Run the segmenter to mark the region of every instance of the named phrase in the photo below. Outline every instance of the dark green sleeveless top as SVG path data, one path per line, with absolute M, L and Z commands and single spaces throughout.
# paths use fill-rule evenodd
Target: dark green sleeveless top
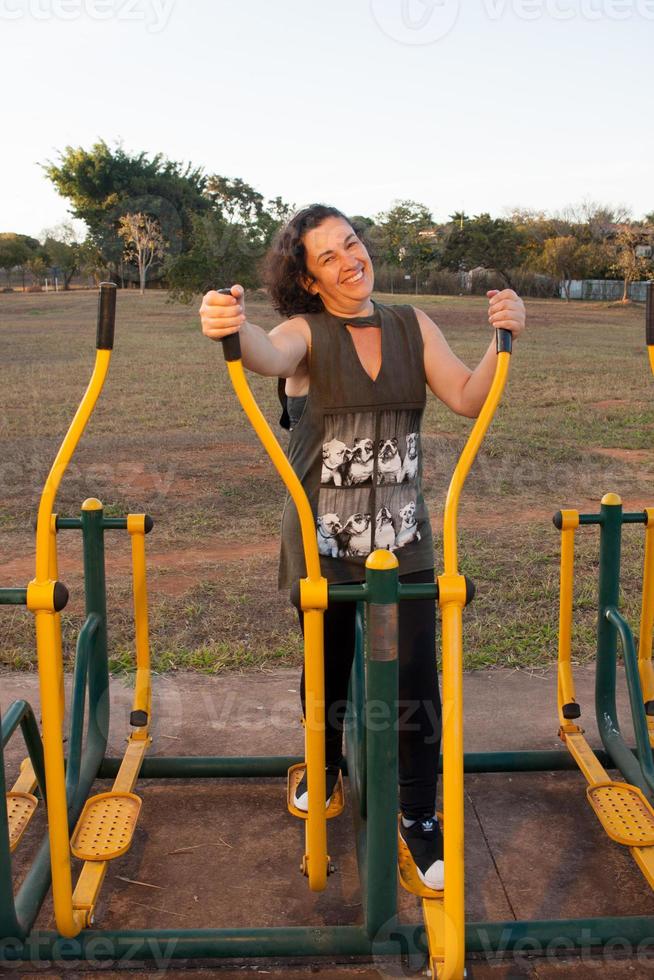
M 304 315 L 311 331 L 310 386 L 302 414 L 291 431 L 288 456 L 309 498 L 316 524 L 322 572 L 329 582 L 364 581 L 366 556 L 378 547 L 394 551 L 400 563 L 400 574 L 432 568 L 434 563 L 431 527 L 421 488 L 422 457 L 419 431 L 426 399 L 423 342 L 414 309 L 409 306 L 386 306 L 375 304 L 375 319 L 381 327 L 382 364 L 375 382 L 368 376 L 360 361 L 346 322 L 326 312 Z M 294 504 L 288 497 L 283 512 L 279 588 L 286 588 L 306 574 L 299 522 Z M 297 408 L 299 400 L 294 399 L 291 409 Z

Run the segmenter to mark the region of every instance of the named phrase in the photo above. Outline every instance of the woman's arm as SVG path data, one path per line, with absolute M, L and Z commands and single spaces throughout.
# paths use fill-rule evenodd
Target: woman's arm
M 264 376 L 294 377 L 306 362 L 310 341 L 309 326 L 303 318 L 297 317 L 279 324 L 268 334 L 260 327 L 247 320 L 244 309 L 243 288 L 237 285 L 232 287 L 232 295 L 223 294 L 212 290 L 205 294 L 200 311 L 203 334 L 213 340 L 220 340 L 233 333 L 239 332 L 243 364 L 246 368 Z
M 452 351 L 439 328 L 423 311 L 415 309 L 424 342 L 424 363 L 427 383 L 432 392 L 457 414 L 473 418 L 478 415 L 490 389 L 496 366 L 496 347 L 493 339 L 482 359 L 474 370 L 470 370 Z M 524 303 L 513 290 L 493 291 L 488 292 L 489 302 L 488 320 L 492 327 L 508 329 L 515 338 L 524 331 L 526 316 Z

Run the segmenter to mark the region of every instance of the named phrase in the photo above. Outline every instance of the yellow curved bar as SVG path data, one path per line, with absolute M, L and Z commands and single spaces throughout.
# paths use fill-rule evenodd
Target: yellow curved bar
M 654 700 L 654 671 L 652 663 L 652 632 L 654 628 L 654 508 L 646 508 L 647 520 L 645 535 L 645 548 L 639 640 L 638 661 L 643 697 L 645 701 Z M 648 724 L 650 730 L 654 730 L 654 720 L 648 716 Z
M 48 579 L 50 517 L 52 513 L 55 499 L 61 480 L 92 413 L 105 381 L 111 357 L 111 350 L 97 350 L 95 364 L 90 382 L 53 463 L 45 483 L 42 493 L 38 513 L 36 539 L 36 580 L 40 582 Z
M 650 366 L 653 374 L 654 374 L 654 346 L 648 346 L 648 354 Z
M 48 826 L 51 854 L 53 903 L 57 928 L 61 935 L 70 938 L 76 936 L 87 924 L 86 911 L 73 909 L 73 900 L 63 746 L 63 669 L 60 632 L 56 614 L 52 609 L 42 608 L 35 610 L 36 639 L 42 718 L 42 727 L 47 796 Z M 62 478 L 98 399 L 106 377 L 112 352 L 98 349 L 91 379 L 46 480 L 39 505 L 36 536 L 36 572 L 34 583 L 37 587 L 49 583 L 52 572 L 56 570 L 52 516 L 55 498 Z
M 497 356 L 497 364 L 494 378 L 489 393 L 462 452 L 451 480 L 446 500 L 444 516 L 444 569 L 446 574 L 457 574 L 458 562 L 457 518 L 460 495 L 467 476 L 499 403 L 507 378 L 511 354 L 501 351 Z
M 498 354 L 494 378 L 488 395 L 459 459 L 449 486 L 444 513 L 444 574 L 439 577 L 439 602 L 442 617 L 443 683 L 443 787 L 445 884 L 442 921 L 443 935 L 438 946 L 443 949 L 443 959 L 438 970 L 438 980 L 462 980 L 464 974 L 465 950 L 464 803 L 463 722 L 463 658 L 462 613 L 466 597 L 465 578 L 458 573 L 457 517 L 460 495 L 473 462 L 499 403 L 508 375 L 511 354 L 502 350 Z
M 144 711 L 149 719 L 146 725 L 133 731 L 131 737 L 136 740 L 148 739 L 148 729 L 151 722 L 151 683 L 146 565 L 145 554 L 145 514 L 129 514 L 127 520 L 127 529 L 131 539 L 133 591 L 133 596 L 135 627 L 136 669 L 135 687 L 132 711 Z
M 311 508 L 301 483 L 258 406 L 249 388 L 241 360 L 226 362 L 231 380 L 238 398 L 248 418 L 289 492 L 297 509 L 300 523 L 308 578 L 316 580 L 322 577 L 321 572 L 315 526 Z
M 304 643 L 306 699 L 305 753 L 307 768 L 309 806 L 305 832 L 307 854 L 305 860 L 310 890 L 315 891 L 325 890 L 327 874 L 327 838 L 325 808 L 324 675 L 324 610 L 327 605 L 327 583 L 321 572 L 314 519 L 307 496 L 293 468 L 259 408 L 249 388 L 241 360 L 226 361 L 231 381 L 240 403 L 292 498 L 299 516 L 308 579 L 301 581 L 301 605 L 304 615 Z
M 570 724 L 563 716 L 563 705 L 576 701 L 574 681 L 571 666 L 571 646 L 574 570 L 574 554 L 575 532 L 579 522 L 579 517 L 577 511 L 562 511 L 563 523 L 561 534 L 560 580 L 559 627 L 557 685 L 557 697 L 560 727 L 566 729 Z

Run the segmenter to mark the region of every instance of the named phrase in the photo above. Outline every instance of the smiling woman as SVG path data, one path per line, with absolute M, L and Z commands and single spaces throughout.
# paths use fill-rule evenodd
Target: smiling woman
M 452 353 L 437 325 L 424 313 L 410 306 L 385 306 L 373 301 L 374 270 L 367 248 L 348 219 L 335 208 L 315 204 L 297 213 L 280 232 L 267 257 L 267 282 L 274 306 L 286 319 L 268 334 L 245 318 L 243 287 L 233 286 L 230 295 L 208 292 L 200 310 L 204 335 L 217 340 L 239 330 L 243 364 L 259 374 L 284 378 L 292 427 L 288 455 L 314 510 L 322 573 L 331 582 L 363 582 L 367 555 L 379 547 L 396 553 L 402 582 L 434 582 L 434 563 L 430 521 L 422 491 L 422 455 L 420 432 L 427 387 L 457 414 L 476 416 L 493 379 L 496 357 L 494 341 L 473 372 Z M 443 887 L 442 835 L 435 815 L 436 777 L 440 744 L 441 712 L 436 666 L 434 601 L 420 600 L 399 611 L 399 704 L 404 708 L 398 728 L 402 832 L 423 883 L 436 890 Z M 341 764 L 343 720 L 355 640 L 355 603 L 338 603 L 325 613 L 325 669 L 327 796 L 333 791 Z M 306 575 L 298 515 L 290 498 L 283 513 L 279 585 L 287 589 Z M 519 335 L 525 324 L 524 304 L 511 290 L 489 292 L 489 322 Z M 307 810 L 306 775 L 296 789 L 294 804 Z M 301 685 L 304 709 L 304 676 Z

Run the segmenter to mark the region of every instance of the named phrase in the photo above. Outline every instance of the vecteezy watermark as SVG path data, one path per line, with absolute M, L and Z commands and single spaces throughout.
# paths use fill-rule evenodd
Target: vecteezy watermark
M 60 21 L 69 22 L 86 18 L 96 21 L 106 21 L 113 20 L 143 24 L 148 33 L 158 33 L 166 28 L 176 0 L 0 0 L 0 20 L 11 21 L 30 19 L 38 21 Z
M 445 37 L 454 27 L 458 17 L 460 6 L 460 0 L 371 0 L 370 8 L 373 18 L 381 30 L 390 38 L 406 45 L 429 45 Z
M 576 19 L 588 22 L 606 20 L 618 22 L 638 17 L 648 21 L 654 21 L 654 0 L 478 0 L 476 14 L 480 14 L 491 22 L 497 22 L 509 16 L 529 22 L 546 18 L 566 22 Z M 459 0 L 371 0 L 370 6 L 371 14 L 378 26 L 389 38 L 406 45 L 427 45 L 437 42 L 449 34 L 456 25 L 461 5 Z
M 575 18 L 591 22 L 603 20 L 624 21 L 634 17 L 640 17 L 647 20 L 654 20 L 654 0 L 480 0 L 484 14 L 492 21 L 497 21 L 509 13 L 523 21 L 534 21 L 547 17 L 556 21 L 569 21 Z

